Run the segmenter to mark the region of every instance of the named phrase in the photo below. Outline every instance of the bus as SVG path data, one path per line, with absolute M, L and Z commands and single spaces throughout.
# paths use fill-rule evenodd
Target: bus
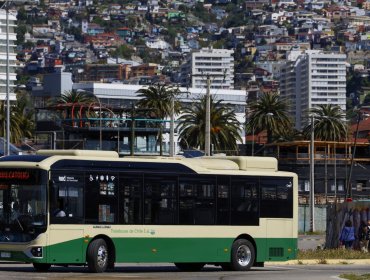
M 62 150 L 40 150 L 35 154 L 0 157 L 0 260 L 32 263 L 36 271 L 48 271 L 51 266 L 87 265 L 89 272 L 99 273 L 114 268 L 115 263 L 174 263 L 178 269 L 185 271 L 201 270 L 204 265 L 216 265 L 226 270 L 245 271 L 254 266 L 263 266 L 266 261 L 284 261 L 296 258 L 298 226 L 298 179 L 295 173 L 278 171 L 277 159 L 268 157 L 228 156 L 191 158 L 173 157 L 121 157 L 112 151 Z

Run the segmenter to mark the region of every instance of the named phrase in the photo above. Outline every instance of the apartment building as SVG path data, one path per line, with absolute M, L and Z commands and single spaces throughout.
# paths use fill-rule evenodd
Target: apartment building
M 6 67 L 7 61 L 7 51 L 6 14 L 5 10 L 0 10 L 0 63 L 3 67 L 0 67 L 0 100 L 7 100 L 7 88 L 6 90 L 7 82 L 7 71 Z M 8 17 L 9 23 L 8 28 L 8 37 L 9 41 L 8 43 L 9 51 L 8 55 L 9 69 L 9 100 L 14 101 L 16 100 L 16 96 L 14 93 L 14 81 L 16 81 L 16 76 L 15 72 L 16 68 L 16 54 L 14 49 L 16 38 L 15 28 L 16 26 L 16 16 L 10 11 Z
M 203 48 L 198 51 L 192 52 L 189 56 L 187 61 L 181 68 L 181 75 L 182 77 L 181 82 L 183 86 L 189 86 L 195 88 L 206 88 L 208 79 L 210 83 L 210 88 L 217 89 L 234 89 L 234 63 L 233 50 L 207 48 Z
M 339 106 L 345 113 L 346 107 L 346 54 L 330 53 L 319 50 L 307 50 L 304 52 L 295 49 L 288 54 L 285 66 L 282 68 L 280 80 L 281 89 L 280 93 L 282 97 L 286 98 L 290 105 L 289 112 L 294 120 L 296 129 L 301 130 L 304 125 L 308 121 L 307 117 L 310 109 L 325 104 L 330 104 Z

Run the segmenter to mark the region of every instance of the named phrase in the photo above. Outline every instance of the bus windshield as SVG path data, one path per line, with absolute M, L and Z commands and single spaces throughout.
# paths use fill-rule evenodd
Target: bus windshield
M 40 184 L 41 179 L 38 171 L 0 170 L 0 242 L 27 242 L 33 239 L 40 233 L 46 231 L 46 184 Z

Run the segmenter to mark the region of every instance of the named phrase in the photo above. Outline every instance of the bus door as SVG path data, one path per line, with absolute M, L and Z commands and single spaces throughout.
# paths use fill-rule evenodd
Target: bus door
M 261 217 L 266 218 L 266 229 L 267 253 L 268 260 L 281 260 L 286 258 L 288 253 L 287 248 L 292 248 L 292 240 L 294 224 L 293 215 L 293 191 L 292 178 L 263 178 L 261 181 L 261 198 L 260 202 L 261 206 Z
M 83 201 L 84 203 L 83 194 L 84 194 L 83 190 L 84 182 L 82 174 L 72 174 L 64 172 L 52 173 L 52 182 L 50 188 L 50 228 L 48 253 L 48 262 L 53 263 L 85 263 L 85 251 L 83 221 Z

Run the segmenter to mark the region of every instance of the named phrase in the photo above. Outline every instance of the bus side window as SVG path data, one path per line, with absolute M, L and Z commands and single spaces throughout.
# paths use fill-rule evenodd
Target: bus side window
M 120 177 L 120 201 L 123 203 L 120 203 L 120 209 L 119 224 L 142 224 L 142 198 L 143 190 L 142 185 L 143 179 L 141 174 L 136 176 L 130 176 Z
M 176 178 L 172 177 L 162 176 L 147 176 L 144 181 L 145 191 L 144 193 L 145 197 L 144 206 L 144 210 L 145 224 L 177 224 L 177 199 L 176 186 L 177 182 Z
M 195 207 L 194 224 L 199 225 L 211 225 L 215 224 L 215 182 L 211 179 L 207 179 L 209 180 L 204 180 L 200 181 L 197 185 L 197 193 Z
M 271 179 L 261 179 L 261 217 L 278 218 L 293 218 L 293 195 L 292 178 L 278 178 L 273 180 Z
M 217 224 L 220 225 L 229 225 L 230 223 L 230 184 L 229 177 L 221 177 L 221 175 L 218 179 L 217 196 Z
M 232 195 L 231 206 L 232 210 L 231 217 L 231 225 L 258 225 L 259 223 L 258 191 L 258 180 L 255 178 L 247 178 L 233 178 L 231 183 L 232 187 Z
M 118 220 L 117 216 L 118 208 L 118 174 L 109 172 L 102 171 L 100 172 L 95 172 L 87 173 L 85 177 L 85 185 L 86 183 L 85 192 L 86 197 L 85 202 L 85 223 L 90 224 L 102 223 L 105 224 L 115 224 Z

